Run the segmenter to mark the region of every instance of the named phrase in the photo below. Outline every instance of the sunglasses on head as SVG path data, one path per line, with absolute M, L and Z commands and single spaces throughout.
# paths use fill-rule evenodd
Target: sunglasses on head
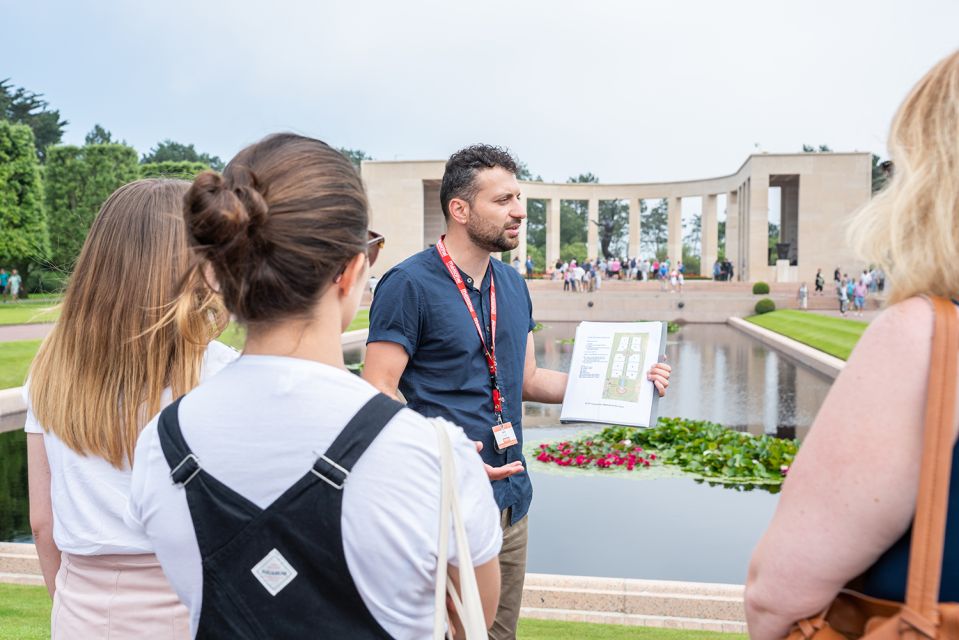
M 366 248 L 369 264 L 371 267 L 377 259 L 380 250 L 384 248 L 385 244 L 385 237 L 379 233 L 369 230 L 368 232 L 369 238 L 366 243 Z
M 373 265 L 377 258 L 380 250 L 385 246 L 385 237 L 379 233 L 369 230 L 368 233 L 368 239 L 365 246 L 369 266 Z M 339 282 L 346 268 L 345 264 L 337 273 L 334 278 L 334 282 Z

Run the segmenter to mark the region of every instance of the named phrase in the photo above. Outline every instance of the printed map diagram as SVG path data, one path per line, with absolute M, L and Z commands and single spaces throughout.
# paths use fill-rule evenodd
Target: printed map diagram
M 645 380 L 642 369 L 646 356 L 648 333 L 614 333 L 613 340 L 603 390 L 603 398 L 631 402 L 639 402 L 640 386 Z

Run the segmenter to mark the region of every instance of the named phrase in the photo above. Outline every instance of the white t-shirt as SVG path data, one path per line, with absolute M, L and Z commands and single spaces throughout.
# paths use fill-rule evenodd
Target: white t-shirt
M 318 455 L 325 452 L 356 412 L 377 393 L 371 385 L 351 373 L 312 361 L 285 357 L 244 355 L 207 383 L 187 395 L 179 406 L 179 421 L 184 438 L 206 472 L 258 506 L 264 509 L 310 470 Z M 383 628 L 396 638 L 429 638 L 432 628 L 435 573 L 437 563 L 440 484 L 439 457 L 435 431 L 425 418 L 405 408 L 392 419 L 357 462 L 344 486 L 341 523 L 345 557 L 352 577 L 366 606 Z M 196 633 L 202 605 L 203 583 L 201 559 L 184 488 L 171 483 L 169 466 L 160 447 L 156 418 L 142 431 L 136 450 L 128 523 L 143 527 L 171 584 L 191 613 L 191 632 Z M 459 498 L 474 565 L 486 563 L 498 555 L 502 542 L 499 514 L 482 462 L 473 445 L 459 428 L 445 422 L 453 444 Z M 451 533 L 449 561 L 457 565 L 455 550 Z
M 28 408 L 24 430 L 29 433 L 42 433 L 51 476 L 51 498 L 54 523 L 53 530 L 54 541 L 60 550 L 77 555 L 138 554 L 152 553 L 152 547 L 142 532 L 124 523 L 131 482 L 131 471 L 127 465 L 119 470 L 101 457 L 81 455 L 69 448 L 53 433 L 45 431 L 37 420 L 29 403 L 29 389 L 25 386 L 24 393 Z M 201 381 L 210 377 L 239 356 L 238 352 L 220 342 L 212 342 L 205 352 L 201 369 Z M 173 400 L 171 389 L 165 389 L 161 402 L 164 407 Z

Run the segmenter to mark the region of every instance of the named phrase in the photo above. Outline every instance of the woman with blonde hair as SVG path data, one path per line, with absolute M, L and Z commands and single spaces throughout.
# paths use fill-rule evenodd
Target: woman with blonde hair
M 92 225 L 64 295 L 61 316 L 33 361 L 26 393 L 31 524 L 46 587 L 53 598 L 51 629 L 53 638 L 189 638 L 188 614 L 168 584 L 145 536 L 124 523 L 135 445 L 141 428 L 157 411 L 235 358 L 235 350 L 210 340 L 221 331 L 226 317 L 214 296 L 203 286 L 190 284 L 185 295 L 177 293 L 191 262 L 181 211 L 188 181 L 142 180 L 121 187 L 108 198 Z
M 910 547 L 910 529 L 917 503 L 934 314 L 929 302 L 920 296 L 959 297 L 959 51 L 937 64 L 910 92 L 892 124 L 888 146 L 897 170 L 889 186 L 860 211 L 852 222 L 853 239 L 865 262 L 880 264 L 891 280 L 889 307 L 870 324 L 831 390 L 791 469 L 773 521 L 753 554 L 746 590 L 747 618 L 752 639 L 783 638 L 795 621 L 817 615 L 848 582 L 865 595 L 904 602 Z M 939 602 L 959 602 L 959 446 L 954 448 Z M 866 389 L 873 395 L 869 403 L 848 402 Z

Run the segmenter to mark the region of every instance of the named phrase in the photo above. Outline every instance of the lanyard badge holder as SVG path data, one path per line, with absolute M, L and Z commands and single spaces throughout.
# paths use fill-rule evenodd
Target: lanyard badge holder
M 502 453 L 508 448 L 518 443 L 512 423 L 503 421 L 503 401 L 497 378 L 497 365 L 495 355 L 495 343 L 497 316 L 495 285 L 492 272 L 490 274 L 490 301 L 491 343 L 488 349 L 482 326 L 458 269 L 453 262 L 446 248 L 443 235 L 437 242 L 436 248 L 446 268 L 461 294 L 479 335 L 486 360 L 490 379 L 493 410 L 496 422 L 491 427 L 494 443 L 494 447 L 497 453 Z

